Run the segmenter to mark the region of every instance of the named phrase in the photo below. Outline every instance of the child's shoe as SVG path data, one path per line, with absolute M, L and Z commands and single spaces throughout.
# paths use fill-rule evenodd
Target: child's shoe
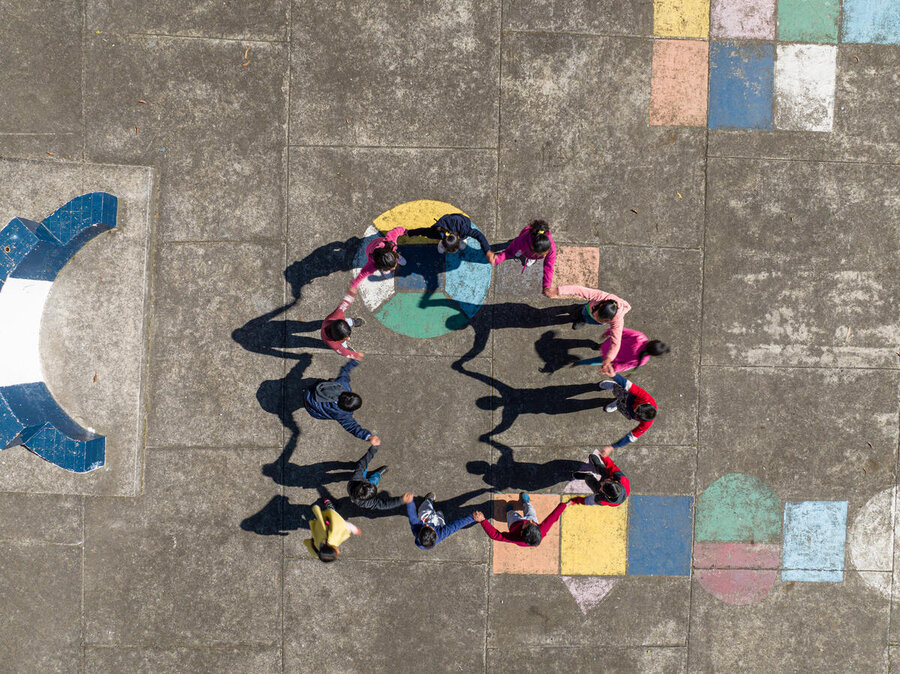
M 348 322 L 352 328 L 360 327 L 364 326 L 366 322 L 363 318 L 359 317 L 353 317 Z
M 401 255 L 398 258 L 398 265 L 401 266 L 405 266 L 407 263 L 406 259 Z
M 611 413 L 616 411 L 617 409 L 617 401 L 614 400 L 606 405 L 604 409 L 607 413 Z
M 429 492 L 424 496 L 424 500 L 432 501 L 433 504 L 435 498 L 436 497 L 434 492 Z
M 522 503 L 526 504 L 530 503 L 530 498 L 528 494 L 524 492 L 521 492 L 519 496 Z

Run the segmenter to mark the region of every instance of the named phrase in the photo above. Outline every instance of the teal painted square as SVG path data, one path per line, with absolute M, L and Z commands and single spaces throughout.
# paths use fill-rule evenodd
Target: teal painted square
M 802 502 L 786 503 L 784 512 L 782 564 L 782 581 L 827 582 L 839 582 L 843 579 L 846 537 L 847 501 L 806 501 Z
M 842 42 L 856 43 L 900 44 L 900 0 L 844 0 L 843 9 L 843 29 Z
M 779 0 L 777 11 L 777 39 L 783 41 L 791 41 L 817 43 L 836 43 L 838 39 L 838 33 L 840 6 L 839 0 Z
M 710 70 L 708 127 L 712 129 L 773 129 L 774 58 L 774 45 L 748 42 L 712 42 L 710 46 Z
M 693 497 L 671 497 L 632 495 L 629 499 L 627 554 L 627 574 L 632 575 L 665 576 L 690 576 L 691 556 L 691 544 L 693 525 Z

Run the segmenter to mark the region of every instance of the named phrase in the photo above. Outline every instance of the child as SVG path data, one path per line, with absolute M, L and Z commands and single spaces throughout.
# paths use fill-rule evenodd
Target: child
M 321 330 L 321 337 L 325 344 L 342 356 L 358 361 L 362 359 L 364 354 L 350 350 L 347 341 L 351 334 L 351 327 L 360 327 L 365 324 L 363 318 L 345 318 L 345 312 L 353 302 L 357 293 L 356 288 L 351 288 L 343 298 L 337 309 L 330 314 L 323 320 Z
M 492 264 L 498 265 L 511 257 L 517 258 L 523 265 L 523 269 L 540 259 L 544 259 L 543 278 L 543 293 L 550 298 L 553 284 L 554 266 L 557 253 L 555 243 L 552 238 L 548 223 L 542 220 L 535 220 L 530 225 L 523 229 L 517 237 L 511 241 L 505 249 L 494 257 Z
M 470 236 L 474 237 L 479 243 L 487 258 L 489 263 L 493 263 L 495 255 L 490 249 L 489 243 L 484 235 L 480 230 L 473 226 L 471 220 L 465 215 L 458 213 L 444 215 L 432 226 L 407 231 L 407 236 L 423 236 L 427 238 L 439 240 L 437 247 L 439 253 L 454 253 L 464 249 L 467 245 L 465 239 Z
M 310 521 L 310 530 L 313 537 L 304 541 L 308 550 L 322 561 L 327 563 L 335 561 L 340 553 L 339 546 L 347 540 L 351 534 L 360 535 L 359 528 L 343 519 L 333 508 L 331 501 L 326 499 L 324 503 L 325 508 L 324 512 L 317 504 L 312 507 L 314 519 Z
M 384 466 L 368 475 L 367 466 L 377 452 L 377 446 L 372 445 L 357 464 L 355 471 L 347 486 L 348 493 L 352 503 L 361 508 L 372 510 L 387 510 L 402 506 L 405 497 L 413 497 L 409 492 L 402 497 L 391 497 L 385 492 L 378 493 L 377 487 L 381 478 L 387 471 L 388 467 Z
M 611 413 L 618 409 L 626 418 L 639 421 L 638 425 L 629 433 L 612 445 L 603 447 L 600 451 L 600 457 L 608 457 L 612 450 L 623 447 L 633 442 L 651 427 L 657 413 L 656 401 L 645 390 L 629 381 L 620 374 L 616 374 L 612 381 L 607 380 L 599 383 L 599 388 L 606 390 L 612 389 L 615 398 L 610 400 L 604 407 L 605 411 Z
M 646 334 L 630 329 L 623 329 L 621 346 L 617 355 L 611 362 L 614 373 L 619 373 L 634 370 L 648 362 L 651 357 L 660 356 L 670 352 L 670 346 L 659 340 L 648 340 Z M 607 338 L 600 344 L 601 358 L 581 360 L 579 364 L 594 364 L 605 361 L 610 348 L 610 342 Z
M 443 512 L 435 510 L 433 501 L 435 497 L 434 492 L 428 492 L 417 511 L 415 507 L 412 494 L 405 494 L 402 500 L 406 503 L 408 517 L 411 529 L 415 537 L 415 543 L 418 548 L 428 550 L 458 531 L 474 522 L 473 513 L 446 525 Z
M 338 377 L 334 380 L 321 381 L 305 390 L 303 396 L 303 402 L 306 410 L 313 418 L 326 420 L 331 419 L 338 421 L 345 430 L 357 437 L 369 442 L 374 446 L 380 445 L 380 439 L 367 430 L 362 428 L 354 419 L 353 412 L 359 409 L 362 404 L 361 397 L 350 389 L 350 371 L 359 364 L 357 360 L 350 360 L 341 369 Z
M 522 492 L 519 497 L 523 507 L 523 514 L 514 511 L 515 506 L 514 502 L 507 503 L 507 522 L 509 531 L 505 533 L 499 532 L 485 517 L 481 512 L 475 513 L 475 521 L 479 522 L 484 530 L 491 539 L 499 541 L 513 543 L 520 546 L 536 546 L 540 544 L 543 538 L 558 519 L 567 506 L 574 502 L 561 502 L 542 523 L 538 523 L 536 512 L 530 501 L 529 494 Z
M 572 474 L 575 479 L 584 479 L 594 493 L 586 497 L 576 497 L 572 502 L 588 505 L 602 505 L 617 506 L 624 502 L 630 492 L 630 481 L 608 456 L 601 458 L 598 450 L 594 450 L 588 457 L 593 467 L 593 472 L 576 472 Z
M 407 230 L 402 226 L 391 229 L 387 234 L 372 241 L 366 246 L 367 261 L 357 276 L 350 284 L 351 291 L 355 291 L 362 282 L 377 270 L 384 274 L 393 270 L 399 265 L 405 265 L 406 261 L 397 250 L 396 242 L 399 237 L 406 234 Z
M 608 338 L 609 343 L 601 367 L 601 373 L 611 377 L 616 373 L 612 364 L 619 352 L 621 345 L 624 326 L 624 315 L 631 309 L 631 305 L 621 298 L 601 290 L 591 289 L 576 285 L 569 285 L 549 289 L 548 297 L 577 296 L 589 300 L 583 307 L 580 317 L 573 323 L 572 328 L 577 330 L 589 325 L 609 324 L 608 328 L 604 335 L 604 339 Z M 593 349 L 600 350 L 603 346 L 597 345 Z

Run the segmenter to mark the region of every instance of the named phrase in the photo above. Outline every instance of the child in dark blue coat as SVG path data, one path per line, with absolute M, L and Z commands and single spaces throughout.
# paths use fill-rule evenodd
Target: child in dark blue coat
M 313 418 L 326 420 L 331 419 L 338 421 L 344 429 L 358 438 L 368 441 L 374 446 L 380 445 L 380 439 L 369 431 L 361 427 L 354 419 L 353 412 L 361 407 L 363 399 L 357 394 L 352 392 L 350 385 L 350 371 L 359 364 L 357 360 L 349 360 L 341 369 L 338 377 L 334 380 L 321 381 L 305 390 L 303 397 L 304 408 Z
M 433 501 L 435 497 L 434 493 L 428 492 L 417 511 L 415 507 L 412 494 L 405 494 L 402 500 L 406 503 L 408 517 L 416 546 L 424 550 L 431 549 L 440 542 L 465 527 L 475 522 L 472 513 L 447 525 L 442 512 L 435 510 Z
M 476 227 L 472 223 L 468 217 L 460 213 L 443 215 L 433 226 L 407 231 L 407 236 L 422 236 L 439 241 L 437 250 L 441 253 L 455 253 L 467 246 L 465 239 L 470 236 L 478 241 L 488 260 L 491 264 L 495 255 L 490 249 L 489 243 L 483 233 Z
M 352 503 L 361 508 L 372 510 L 386 510 L 400 507 L 404 502 L 404 497 L 413 497 L 413 493 L 408 493 L 401 497 L 391 497 L 385 492 L 379 492 L 377 487 L 382 477 L 387 471 L 387 466 L 383 466 L 371 473 L 368 472 L 368 465 L 379 449 L 373 445 L 358 462 L 354 473 L 346 487 Z

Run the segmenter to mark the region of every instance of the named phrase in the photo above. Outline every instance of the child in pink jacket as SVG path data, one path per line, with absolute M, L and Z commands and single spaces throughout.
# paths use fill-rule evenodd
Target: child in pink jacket
M 544 259 L 543 278 L 543 293 L 548 296 L 553 284 L 554 267 L 557 251 L 548 223 L 542 220 L 535 220 L 528 226 L 524 228 L 516 238 L 512 240 L 506 248 L 494 257 L 492 264 L 497 265 L 510 258 L 518 258 L 523 265 L 523 274 L 525 268 L 540 259 Z
M 649 340 L 645 334 L 638 331 L 625 328 L 622 332 L 621 343 L 619 351 L 612 361 L 613 369 L 615 373 L 630 371 L 646 364 L 651 357 L 663 355 L 670 352 L 670 346 L 659 340 Z M 605 339 L 600 346 L 603 361 L 605 361 L 610 349 L 610 339 Z M 605 334 L 609 336 L 609 331 Z
M 573 323 L 573 329 L 580 329 L 589 324 L 609 326 L 605 334 L 609 341 L 608 350 L 605 354 L 601 367 L 601 372 L 605 375 L 610 377 L 616 374 L 613 363 L 620 351 L 624 326 L 624 315 L 631 309 L 631 305 L 623 299 L 615 295 L 596 289 L 591 289 L 576 285 L 569 285 L 549 289 L 549 293 L 545 293 L 550 297 L 577 296 L 589 300 L 584 306 L 580 318 Z M 599 351 L 602 347 L 598 344 L 594 349 Z
M 366 246 L 367 261 L 357 276 L 350 284 L 350 289 L 355 291 L 362 282 L 377 270 L 385 273 L 394 270 L 398 265 L 405 265 L 406 261 L 397 249 L 396 240 L 407 232 L 406 228 L 401 226 L 391 229 L 386 235 L 376 238 Z

